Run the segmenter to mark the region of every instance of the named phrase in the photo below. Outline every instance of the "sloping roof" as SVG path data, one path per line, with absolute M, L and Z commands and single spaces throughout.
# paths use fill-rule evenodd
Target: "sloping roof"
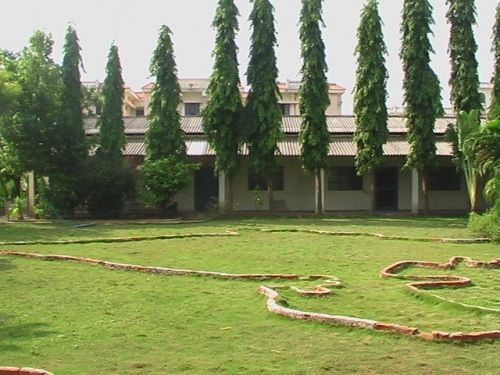
M 329 132 L 333 134 L 352 134 L 356 129 L 356 125 L 354 116 L 327 116 L 327 124 Z M 126 135 L 144 135 L 148 128 L 148 119 L 145 117 L 124 117 L 125 131 Z M 202 125 L 202 116 L 186 116 L 181 118 L 181 126 L 183 131 L 189 135 L 201 135 L 204 133 Z M 285 116 L 283 119 L 283 130 L 285 134 L 299 134 L 301 126 L 301 118 L 298 116 Z M 391 134 L 402 134 L 406 133 L 406 120 L 401 116 L 390 116 L 388 120 L 388 129 Z M 435 133 L 441 135 L 446 131 L 448 124 L 455 123 L 456 119 L 453 117 L 444 117 L 436 120 L 435 129 Z M 85 128 L 86 134 L 91 135 L 99 133 L 96 127 L 97 118 L 90 117 L 85 120 Z
M 344 138 L 339 140 L 334 140 L 330 143 L 329 152 L 329 156 L 340 157 L 354 157 L 356 154 L 356 145 L 351 141 Z M 214 156 L 215 152 L 210 147 L 207 141 L 203 140 L 186 140 L 187 155 L 192 157 L 201 156 Z M 410 146 L 405 140 L 389 140 L 384 146 L 384 154 L 387 156 L 407 156 L 410 150 Z M 300 144 L 297 140 L 286 140 L 278 143 L 278 150 L 277 155 L 293 157 L 300 156 L 301 151 Z M 133 139 L 128 141 L 124 153 L 127 156 L 145 156 L 145 148 L 144 141 L 139 139 Z M 452 148 L 449 143 L 439 140 L 436 144 L 438 156 L 452 156 Z M 248 149 L 245 144 L 242 149 L 241 155 L 248 155 Z

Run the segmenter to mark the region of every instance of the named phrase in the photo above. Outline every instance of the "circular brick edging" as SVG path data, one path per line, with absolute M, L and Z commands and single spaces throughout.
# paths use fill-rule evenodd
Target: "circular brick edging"
M 53 375 L 52 373 L 44 370 L 31 368 L 5 367 L 0 367 L 0 375 L 15 375 L 13 374 L 22 375 Z
M 373 320 L 341 315 L 334 315 L 302 311 L 280 305 L 280 297 L 277 290 L 282 289 L 289 289 L 305 296 L 323 296 L 331 294 L 331 288 L 342 286 L 342 282 L 335 277 L 326 275 L 318 275 L 302 276 L 294 274 L 235 274 L 218 272 L 168 268 L 126 264 L 88 258 L 60 255 L 45 255 L 33 253 L 9 252 L 0 252 L 0 255 L 6 255 L 56 261 L 54 260 L 69 261 L 104 266 L 108 269 L 190 276 L 201 276 L 233 280 L 241 279 L 246 280 L 323 280 L 311 290 L 300 289 L 296 287 L 279 285 L 259 287 L 259 292 L 266 296 L 267 309 L 275 314 L 295 319 L 308 320 L 326 323 L 365 328 L 380 331 L 388 331 L 427 340 L 438 341 L 476 341 L 484 339 L 500 339 L 500 330 L 490 331 L 465 332 L 443 332 L 439 331 L 427 332 L 420 332 L 418 328 Z M 436 265 L 447 267 L 451 261 L 452 266 L 464 260 L 471 266 L 482 266 L 489 265 L 496 268 L 500 265 L 500 260 L 489 262 L 482 262 L 463 257 L 455 257 L 444 265 L 431 262 L 417 262 L 421 264 Z M 381 273 L 383 277 L 394 277 L 393 272 L 403 269 L 403 264 L 409 264 L 409 261 L 396 263 L 384 269 Z M 440 286 L 450 286 L 450 281 L 433 280 L 441 283 Z M 466 280 L 451 280 L 455 282 L 466 283 Z
M 460 263 L 464 263 L 468 268 L 476 268 L 495 269 L 500 268 L 500 259 L 494 259 L 490 261 L 479 261 L 475 260 L 470 257 L 460 256 L 454 256 L 445 263 L 441 263 L 425 261 L 416 261 L 408 260 L 396 262 L 385 268 L 380 273 L 381 278 L 395 278 L 405 280 L 413 280 L 413 282 L 406 283 L 405 286 L 410 289 L 413 293 L 418 294 L 425 293 L 435 299 L 460 307 L 487 312 L 500 313 L 499 309 L 485 307 L 481 306 L 471 305 L 450 300 L 432 293 L 424 292 L 425 290 L 434 289 L 445 287 L 466 287 L 472 285 L 472 280 L 464 276 L 446 275 L 420 276 L 416 275 L 398 275 L 399 272 L 410 267 L 450 270 L 455 269 Z

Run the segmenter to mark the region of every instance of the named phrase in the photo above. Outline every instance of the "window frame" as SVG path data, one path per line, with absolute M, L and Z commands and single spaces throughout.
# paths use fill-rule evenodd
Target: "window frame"
M 187 102 L 189 103 L 184 103 L 184 115 L 187 116 L 199 116 L 201 113 L 201 103 L 197 102 Z M 188 111 L 188 108 L 194 108 L 197 110 L 193 111 Z M 194 112 L 195 113 L 190 113 L 190 112 Z
M 358 176 L 355 167 L 345 166 L 333 166 L 328 169 L 328 191 L 346 191 L 353 192 L 358 191 L 363 191 L 363 176 Z
M 427 179 L 427 185 L 428 191 L 439 192 L 445 192 L 462 191 L 462 173 L 457 171 L 456 167 L 439 167 L 438 169 L 426 171 Z
M 263 191 L 267 190 L 267 183 L 266 179 L 262 176 L 258 176 L 254 174 L 248 168 L 247 175 L 247 191 L 254 191 L 259 190 Z M 273 174 L 271 178 L 273 183 L 273 191 L 285 191 L 285 184 L 284 167 L 280 165 Z

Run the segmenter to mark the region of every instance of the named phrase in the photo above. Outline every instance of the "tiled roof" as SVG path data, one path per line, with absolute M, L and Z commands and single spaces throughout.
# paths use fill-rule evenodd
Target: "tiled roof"
M 329 116 L 327 119 L 327 125 L 330 133 L 335 134 L 353 134 L 356 128 L 355 120 L 354 116 Z M 148 128 L 148 119 L 145 117 L 128 117 L 124 119 L 125 127 L 125 133 L 128 135 L 144 135 Z M 199 135 L 203 135 L 202 116 L 188 116 L 181 119 L 181 127 L 186 134 Z M 301 118 L 298 116 L 285 116 L 283 119 L 283 131 L 287 134 L 299 134 L 301 126 Z M 406 122 L 404 118 L 400 116 L 390 116 L 388 120 L 388 129 L 391 134 L 402 134 L 406 133 Z M 457 120 L 453 117 L 445 117 L 436 120 L 435 133 L 442 135 L 446 131 L 448 124 L 453 123 Z M 85 119 L 85 130 L 88 135 L 97 134 L 96 121 L 95 117 Z
M 339 139 L 331 141 L 329 149 L 329 156 L 344 157 L 352 157 L 356 155 L 356 144 L 347 139 Z M 197 156 L 215 156 L 214 152 L 205 140 L 186 140 L 187 155 L 192 157 Z M 410 150 L 410 146 L 405 140 L 389 140 L 384 146 L 384 154 L 387 156 L 407 156 Z M 277 155 L 286 156 L 300 156 L 300 143 L 296 140 L 286 140 L 278 143 L 278 150 Z M 144 141 L 139 139 L 133 139 L 128 141 L 124 153 L 127 156 L 145 156 L 145 148 Z M 438 156 L 452 156 L 452 148 L 449 143 L 439 140 L 436 144 Z M 248 155 L 248 149 L 245 144 L 242 149 L 242 155 Z

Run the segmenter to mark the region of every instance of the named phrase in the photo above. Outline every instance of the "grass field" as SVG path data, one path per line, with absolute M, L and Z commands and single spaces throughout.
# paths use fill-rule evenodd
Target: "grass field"
M 266 311 L 264 297 L 257 293 L 258 281 L 227 281 L 204 278 L 171 276 L 115 271 L 83 264 L 43 261 L 0 256 L 0 365 L 39 367 L 60 374 L 368 374 L 498 374 L 500 346 L 499 340 L 464 344 L 426 342 L 414 338 L 340 326 L 298 321 L 276 316 Z M 237 237 L 190 238 L 134 242 L 55 245 L 1 246 L 0 250 L 75 255 L 136 264 L 239 273 L 269 273 L 328 274 L 340 277 L 345 286 L 324 298 L 305 298 L 287 291 L 284 296 L 290 306 L 303 310 L 355 316 L 408 325 L 427 331 L 436 330 L 463 331 L 500 329 L 500 314 L 473 312 L 415 297 L 405 289 L 404 281 L 378 278 L 380 270 L 393 262 L 409 259 L 445 262 L 452 256 L 461 255 L 483 260 L 500 257 L 500 246 L 496 244 L 453 244 L 379 239 L 366 237 L 337 237 L 303 233 L 264 233 L 260 228 L 277 229 L 303 228 L 336 231 L 372 232 L 413 237 L 471 238 L 464 218 L 387 218 L 342 219 L 288 218 L 224 220 L 193 224 L 165 225 L 104 225 L 75 229 L 66 225 L 0 224 L 0 241 L 80 239 L 235 231 L 239 233 Z M 433 293 L 466 303 L 500 309 L 500 270 L 471 269 L 462 265 L 452 273 L 472 277 L 475 286 L 462 289 L 441 289 Z M 409 269 L 406 274 L 442 274 L 447 272 Z

